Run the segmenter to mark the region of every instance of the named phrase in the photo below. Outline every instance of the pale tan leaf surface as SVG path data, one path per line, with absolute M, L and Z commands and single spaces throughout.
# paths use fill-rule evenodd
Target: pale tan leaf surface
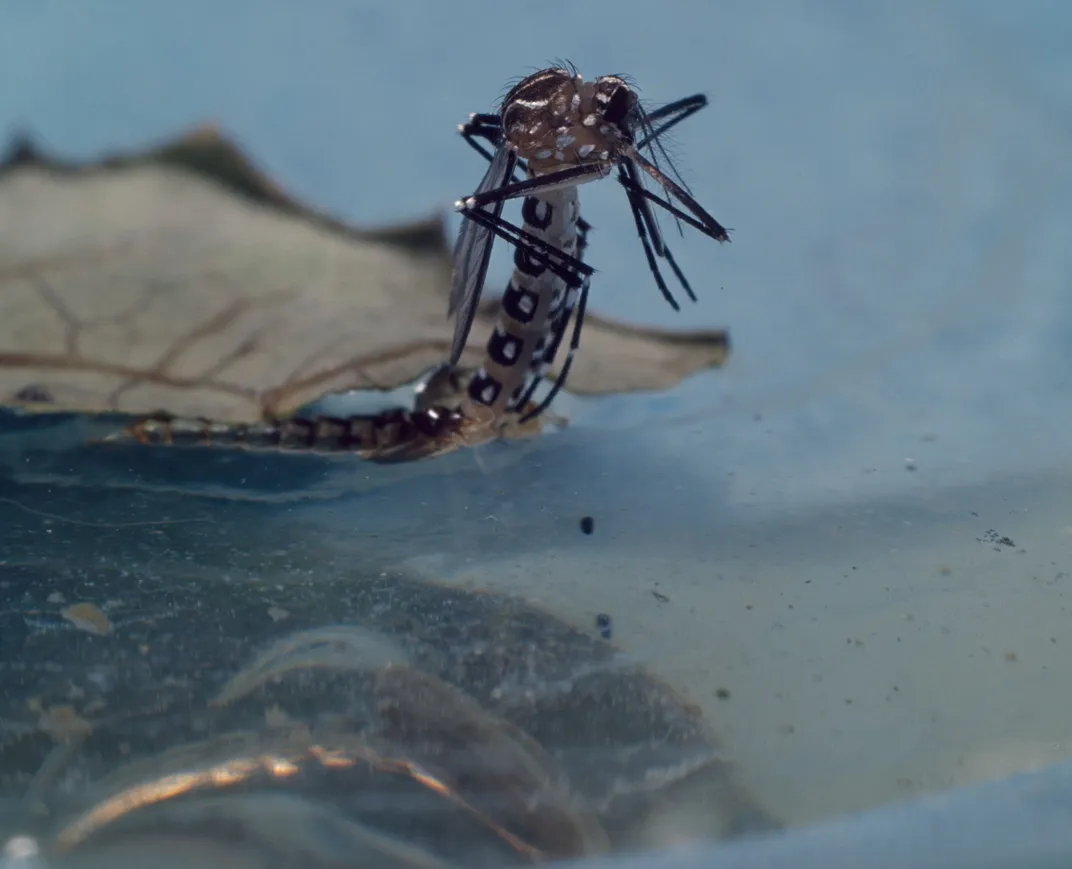
M 307 208 L 282 193 L 213 129 L 202 129 L 158 149 L 84 166 L 65 165 L 41 157 L 31 146 L 19 142 L 0 166 L 0 403 L 42 410 L 114 411 L 138 415 L 159 411 L 240 423 L 286 415 L 323 394 L 357 388 L 394 389 L 446 359 L 451 327 L 445 313 L 450 254 L 440 217 L 405 226 L 363 232 Z M 726 351 L 723 333 L 678 335 L 619 326 L 591 316 L 569 383 L 579 393 L 667 388 L 697 370 L 722 363 Z M 461 365 L 478 365 L 496 306 L 492 301 L 478 319 Z

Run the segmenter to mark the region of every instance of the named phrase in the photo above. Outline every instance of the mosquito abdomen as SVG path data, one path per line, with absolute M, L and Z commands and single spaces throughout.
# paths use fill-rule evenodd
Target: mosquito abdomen
M 546 350 L 553 344 L 553 337 L 564 326 L 559 320 L 570 315 L 566 305 L 568 289 L 566 281 L 549 268 L 545 261 L 532 255 L 525 245 L 517 245 L 514 254 L 514 272 L 503 294 L 498 321 L 489 339 L 484 360 L 470 382 L 461 413 L 473 416 L 474 405 L 489 409 L 496 418 L 517 411 L 531 396 L 532 388 L 550 365 Z M 576 187 L 571 186 L 524 198 L 522 208 L 523 230 L 571 256 L 577 247 L 578 197 Z

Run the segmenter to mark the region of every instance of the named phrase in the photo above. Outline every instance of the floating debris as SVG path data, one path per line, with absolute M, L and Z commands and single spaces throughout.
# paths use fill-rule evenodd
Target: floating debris
M 106 636 L 112 633 L 113 627 L 106 615 L 96 605 L 86 602 L 82 602 L 65 608 L 61 612 L 62 617 L 73 624 L 78 629 L 101 636 Z
M 38 721 L 38 728 L 56 740 L 61 741 L 79 738 L 92 733 L 93 729 L 91 723 L 86 720 L 71 706 L 65 705 L 51 707 L 42 711 Z
M 979 542 L 992 545 L 995 551 L 1001 551 L 999 547 L 1016 548 L 1016 543 L 1011 537 L 1001 534 L 993 529 L 989 529 L 980 537 L 975 539 Z

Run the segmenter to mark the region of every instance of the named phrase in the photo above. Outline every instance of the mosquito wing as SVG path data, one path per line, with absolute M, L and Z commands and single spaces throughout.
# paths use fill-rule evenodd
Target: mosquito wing
M 456 365 L 464 349 L 475 315 L 489 264 L 494 235 L 491 230 L 468 218 L 463 211 L 463 221 L 454 250 L 452 280 L 448 313 L 456 318 L 449 365 Z M 477 189 L 476 194 L 483 193 L 503 186 L 512 175 L 516 161 L 513 151 L 499 146 L 483 179 Z M 479 207 L 497 217 L 501 216 L 504 200 L 500 200 Z

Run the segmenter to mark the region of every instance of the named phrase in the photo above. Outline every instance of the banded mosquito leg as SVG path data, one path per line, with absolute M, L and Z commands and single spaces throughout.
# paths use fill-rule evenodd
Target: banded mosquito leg
M 476 138 L 482 138 L 496 148 L 500 146 L 502 141 L 501 125 L 498 116 L 473 113 L 467 123 L 459 125 L 458 130 L 467 144 L 483 156 L 490 162 L 494 159 L 492 152 L 478 142 Z M 525 171 L 523 164 L 520 168 Z
M 619 165 L 619 179 L 625 190 L 634 219 L 637 231 L 651 272 L 662 295 L 676 312 L 681 308 L 667 286 L 657 263 L 656 256 L 667 261 L 688 296 L 694 303 L 697 299 L 688 281 L 674 259 L 672 254 L 662 238 L 647 200 L 635 193 L 639 183 L 635 174 L 636 170 L 631 163 L 624 166 Z
M 576 352 L 579 348 L 581 334 L 588 296 L 589 279 L 585 278 L 579 290 L 575 321 L 566 358 L 559 373 L 547 394 L 537 406 L 520 417 L 519 422 L 524 423 L 543 413 L 550 405 L 566 382 Z M 556 353 L 558 345 L 570 319 L 570 312 L 564 310 L 559 332 L 554 344 Z
M 612 167 L 598 163 L 576 165 L 557 171 L 528 178 L 522 181 L 504 184 L 498 187 L 476 192 L 465 198 L 457 201 L 455 205 L 456 209 L 467 215 L 473 210 L 490 204 L 549 192 L 566 187 L 575 186 L 606 177 L 612 171 Z
M 594 268 L 572 255 L 568 254 L 546 241 L 502 218 L 480 210 L 461 212 L 467 217 L 515 246 L 523 246 L 531 256 L 568 283 L 575 281 L 577 275 L 591 276 L 594 272 Z
M 592 228 L 590 224 L 578 215 L 576 222 L 576 240 L 575 257 L 578 262 L 583 262 L 584 254 L 588 245 L 588 234 Z
M 529 403 L 557 355 L 567 327 L 575 309 L 576 300 L 581 292 L 587 292 L 586 288 L 590 280 L 588 276 L 576 275 L 573 280 L 566 282 L 566 293 L 560 307 L 550 313 L 550 338 L 538 348 L 538 354 L 534 355 L 533 364 L 540 366 L 538 375 L 533 378 L 526 389 L 515 401 L 514 406 L 519 410 Z
M 659 196 L 627 178 L 623 179 L 619 178 L 626 189 L 658 205 L 676 218 L 698 230 L 705 235 L 721 242 L 730 242 L 728 233 L 732 230 L 723 227 L 712 219 L 714 226 L 707 225 Z
M 728 231 L 699 204 L 690 193 L 671 179 L 657 166 L 647 160 L 634 148 L 627 149 L 625 157 L 637 168 L 642 169 L 662 187 L 664 192 L 684 205 L 695 216 L 690 219 L 668 202 L 644 189 L 637 180 L 634 188 L 648 199 L 664 208 L 676 217 L 688 223 L 710 237 L 721 242 L 729 242 Z

